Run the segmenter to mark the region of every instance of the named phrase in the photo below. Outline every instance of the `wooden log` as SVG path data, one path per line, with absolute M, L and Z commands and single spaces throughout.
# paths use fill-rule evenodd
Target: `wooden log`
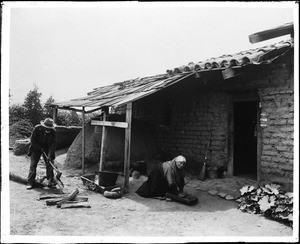
M 77 187 L 75 190 L 68 195 L 67 200 L 71 201 L 75 199 L 76 195 L 80 192 L 79 191 Z
M 66 198 L 56 198 L 52 199 L 46 200 L 46 205 L 49 206 L 57 205 L 57 204 L 65 199 Z
M 62 209 L 71 208 L 89 208 L 91 207 L 89 203 L 87 202 L 70 203 L 69 203 L 65 202 L 66 203 L 62 203 L 60 208 Z
M 86 197 L 77 197 L 73 200 L 71 200 L 71 201 L 66 198 L 55 198 L 47 200 L 46 201 L 46 205 L 49 206 L 57 205 L 61 205 L 62 202 L 81 202 L 88 201 L 88 198 Z
M 180 203 L 188 205 L 192 205 L 197 203 L 198 202 L 198 198 L 195 196 L 191 194 L 186 194 L 186 196 L 182 198 L 176 195 L 170 194 L 171 193 L 167 193 L 166 192 L 165 197 L 172 199 L 172 200 L 177 202 Z
M 9 174 L 9 178 L 12 182 L 13 181 L 23 184 L 27 185 L 28 181 L 27 182 L 27 178 L 22 177 L 10 172 Z M 46 186 L 42 184 L 37 181 L 36 182 L 35 180 L 34 187 L 38 188 L 42 188 Z
M 59 208 L 60 208 L 62 204 L 69 204 L 73 203 L 86 202 L 88 201 L 88 198 L 86 197 L 82 197 L 84 198 L 76 198 L 75 200 L 71 201 L 63 200 L 59 202 L 56 204 L 58 209 Z
M 38 200 L 50 199 L 55 198 L 65 198 L 69 195 L 65 194 L 46 194 L 42 193 L 44 194 L 40 194 L 38 198 Z

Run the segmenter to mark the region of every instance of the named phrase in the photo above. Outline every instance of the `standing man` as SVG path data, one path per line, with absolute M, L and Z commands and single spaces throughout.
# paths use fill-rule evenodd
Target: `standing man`
M 54 177 L 53 169 L 52 167 L 42 153 L 44 152 L 52 162 L 55 158 L 56 136 L 55 125 L 53 119 L 49 118 L 44 119 L 46 120 L 40 122 L 40 124 L 35 126 L 31 136 L 31 144 L 29 149 L 28 156 L 31 156 L 31 160 L 28 178 L 27 179 L 27 189 L 32 189 L 34 186 L 36 175 L 36 168 L 42 154 L 46 164 L 46 174 L 48 181 L 48 186 L 54 186 L 55 184 L 53 177 Z

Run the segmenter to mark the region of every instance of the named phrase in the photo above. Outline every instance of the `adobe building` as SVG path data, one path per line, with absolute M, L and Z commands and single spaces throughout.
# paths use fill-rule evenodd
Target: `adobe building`
M 91 125 L 102 127 L 104 132 L 111 127 L 118 127 L 125 130 L 124 139 L 124 175 L 128 177 L 130 155 L 132 120 L 137 119 L 148 124 L 163 160 L 172 158 L 180 154 L 187 158 L 189 171 L 195 174 L 199 173 L 207 154 L 207 165 L 217 167 L 231 176 L 251 177 L 259 181 L 268 181 L 293 184 L 294 146 L 294 61 L 293 22 L 276 28 L 254 34 L 249 36 L 250 42 L 257 42 L 284 35 L 291 34 L 290 40 L 229 55 L 225 55 L 171 69 L 164 74 L 130 80 L 95 89 L 84 97 L 65 102 L 52 104 L 57 109 L 72 109 L 83 114 L 99 110 L 103 111 L 102 121 L 91 120 Z M 105 132 L 103 134 L 99 151 L 99 160 L 100 166 L 106 160 L 103 156 L 103 147 L 105 147 Z M 122 114 L 127 117 L 122 121 L 108 121 L 109 114 Z M 82 139 L 82 155 L 84 155 L 84 129 Z M 84 156 L 82 156 L 83 166 L 84 173 Z M 128 179 L 123 184 L 127 185 Z

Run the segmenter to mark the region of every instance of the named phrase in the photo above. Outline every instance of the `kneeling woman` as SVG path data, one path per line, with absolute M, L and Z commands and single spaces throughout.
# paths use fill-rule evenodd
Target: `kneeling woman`
M 173 160 L 161 163 L 155 166 L 149 175 L 148 180 L 144 182 L 141 187 L 135 192 L 142 197 L 150 198 L 153 197 L 164 197 L 166 193 L 170 193 L 175 195 L 179 195 L 180 197 L 184 197 L 183 188 L 185 184 L 184 177 L 184 167 L 186 163 L 185 157 L 181 156 L 176 156 Z

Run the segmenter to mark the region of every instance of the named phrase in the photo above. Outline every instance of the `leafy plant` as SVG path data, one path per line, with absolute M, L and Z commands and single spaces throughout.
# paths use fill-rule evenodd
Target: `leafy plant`
M 280 185 L 274 184 L 267 184 L 263 186 L 255 186 L 247 185 L 243 186 L 240 190 L 241 196 L 237 201 L 239 202 L 238 209 L 244 212 L 259 214 L 263 214 L 266 216 L 273 218 L 277 220 L 286 221 L 291 225 L 293 220 L 293 193 L 289 192 L 285 192 L 281 190 Z

